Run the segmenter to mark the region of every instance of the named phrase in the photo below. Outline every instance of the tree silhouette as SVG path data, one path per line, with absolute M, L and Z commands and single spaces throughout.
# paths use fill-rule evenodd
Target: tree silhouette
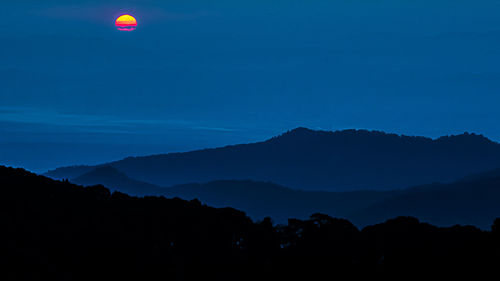
M 38 176 L 19 169 L 0 167 L 0 182 L 3 186 L 0 201 L 0 260 L 2 280 L 234 280 L 319 280 L 330 279 L 394 277 L 422 275 L 426 276 L 480 274 L 495 274 L 500 260 L 500 218 L 494 221 L 491 232 L 468 226 L 437 227 L 410 217 L 400 217 L 359 230 L 349 221 L 317 213 L 306 220 L 290 219 L 287 225 L 274 225 L 270 218 L 254 223 L 242 212 L 229 208 L 217 209 L 202 205 L 198 200 L 188 201 L 158 197 L 138 198 L 117 192 L 111 193 L 103 186 L 83 187 Z

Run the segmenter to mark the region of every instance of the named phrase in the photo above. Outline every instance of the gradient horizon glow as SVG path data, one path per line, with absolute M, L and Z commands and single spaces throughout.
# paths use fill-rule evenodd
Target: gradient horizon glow
M 137 26 L 137 22 L 135 18 L 133 16 L 126 14 L 127 15 L 122 15 L 116 19 L 115 24 L 118 30 L 121 31 L 131 31 L 135 30 Z

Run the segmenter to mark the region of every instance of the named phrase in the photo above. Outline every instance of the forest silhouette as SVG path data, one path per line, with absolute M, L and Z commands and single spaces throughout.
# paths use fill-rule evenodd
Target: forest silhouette
M 0 167 L 0 181 L 3 193 L 0 199 L 0 218 L 2 225 L 0 243 L 2 280 L 326 280 L 331 280 L 342 277 L 392 277 L 467 274 L 496 274 L 500 256 L 500 220 L 494 220 L 491 231 L 484 231 L 472 226 L 456 226 L 445 228 L 423 223 L 412 217 L 398 217 L 385 222 L 359 229 L 349 221 L 320 214 L 312 214 L 308 220 L 290 219 L 286 225 L 274 225 L 269 218 L 255 223 L 242 212 L 231 208 L 218 209 L 203 205 L 197 200 L 188 201 L 161 197 L 134 197 L 118 192 L 111 192 L 103 186 L 82 187 L 65 181 L 57 181 L 19 169 Z

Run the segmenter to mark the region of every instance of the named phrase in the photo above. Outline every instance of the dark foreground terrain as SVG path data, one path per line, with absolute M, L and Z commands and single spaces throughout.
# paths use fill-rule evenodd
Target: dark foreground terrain
M 442 228 L 423 223 L 412 217 L 400 217 L 378 224 L 359 229 L 348 221 L 314 213 L 308 220 L 289 220 L 287 225 L 275 226 L 267 218 L 260 222 L 253 222 L 242 212 L 230 208 L 218 209 L 202 205 L 198 200 L 188 201 L 158 197 L 136 198 L 118 192 L 112 193 L 102 186 L 84 187 L 53 180 L 18 169 L 0 167 L 0 185 L 2 189 L 0 200 L 0 270 L 0 280 L 330 280 L 360 277 L 394 277 L 406 279 L 417 275 L 428 276 L 478 275 L 489 274 L 496 276 L 500 258 L 500 220 L 495 220 L 491 231 L 485 231 L 469 226 Z

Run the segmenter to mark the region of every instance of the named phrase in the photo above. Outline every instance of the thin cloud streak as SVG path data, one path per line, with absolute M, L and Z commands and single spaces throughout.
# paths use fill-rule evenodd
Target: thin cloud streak
M 226 132 L 232 132 L 239 131 L 238 129 L 215 126 L 201 125 L 197 121 L 177 119 L 123 119 L 115 116 L 75 114 L 47 111 L 33 108 L 13 107 L 0 107 L 0 122 L 20 123 L 36 125 L 49 126 L 65 127 L 70 130 L 76 130 L 86 132 L 99 133 L 138 134 L 151 134 L 150 127 L 160 127 L 163 129 L 177 129 L 200 130 Z

